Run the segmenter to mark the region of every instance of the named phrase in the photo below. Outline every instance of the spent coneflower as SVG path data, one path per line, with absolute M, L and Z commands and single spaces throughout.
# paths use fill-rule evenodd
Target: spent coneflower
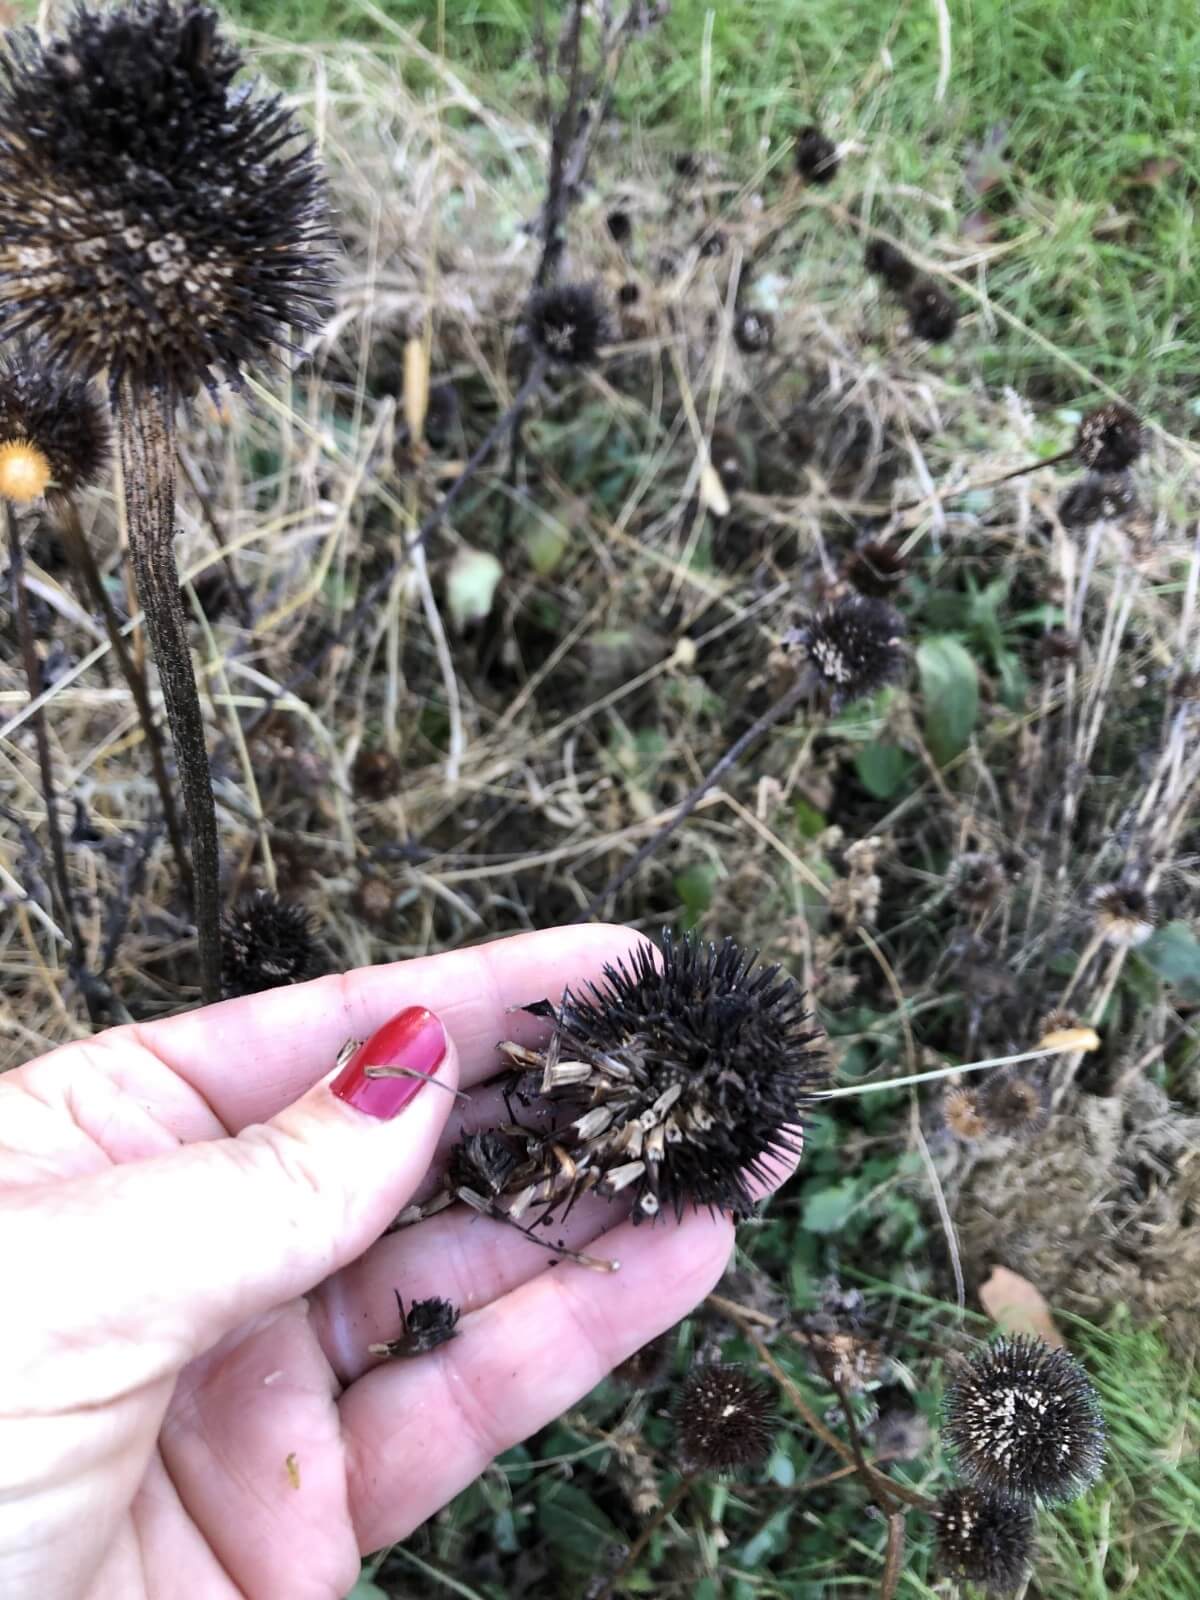
M 1048 1087 L 1043 1076 L 1013 1068 L 997 1071 L 988 1076 L 980 1095 L 982 1110 L 992 1131 L 1014 1138 L 1032 1138 L 1044 1131 L 1050 1120 L 1051 1111 Z
M 1064 527 L 1073 528 L 1089 526 L 1098 521 L 1127 516 L 1137 506 L 1137 492 L 1129 471 L 1103 472 L 1087 471 L 1065 489 L 1058 503 L 1058 515 Z
M 726 1472 L 755 1468 L 766 1462 L 772 1447 L 776 1422 L 776 1402 L 772 1389 L 743 1366 L 731 1363 L 709 1363 L 694 1368 L 681 1387 L 674 1409 L 675 1426 L 683 1464 L 688 1472 Z
M 566 993 L 553 1014 L 556 1029 L 545 1052 L 517 1052 L 515 1063 L 541 1068 L 541 1094 L 564 1105 L 572 1120 L 549 1135 L 554 1162 L 549 1183 L 533 1186 L 527 1200 L 552 1208 L 591 1187 L 606 1195 L 629 1193 L 635 1223 L 667 1211 L 679 1218 L 688 1206 L 744 1211 L 751 1205 L 750 1180 L 766 1181 L 774 1163 L 801 1151 L 804 1118 L 827 1074 L 799 985 L 777 967 L 764 968 L 729 938 L 717 947 L 689 935 L 680 943 L 664 932 L 661 950 L 644 943 L 626 960 L 605 967 L 603 985 Z
M 111 437 L 107 414 L 99 394 L 88 381 L 56 372 L 38 346 L 18 347 L 0 360 L 0 494 L 17 503 L 26 503 L 40 497 L 73 496 L 99 481 L 110 461 Z
M 891 291 L 900 295 L 911 286 L 917 275 L 917 269 L 904 252 L 885 239 L 873 238 L 867 244 L 864 254 L 864 264 L 868 272 L 880 278 Z
M 202 989 L 209 1000 L 220 993 L 220 935 L 217 831 L 201 709 L 189 653 L 174 552 L 175 411 L 203 385 L 211 389 L 285 344 L 285 329 L 312 331 L 324 313 L 329 283 L 323 187 L 313 148 L 275 95 L 253 93 L 234 81 L 243 65 L 240 52 L 218 32 L 217 15 L 197 0 L 135 0 L 110 12 L 73 11 L 62 37 L 43 42 L 33 28 L 18 30 L 0 67 L 0 333 L 36 335 L 52 363 L 72 377 L 107 376 L 113 403 L 130 544 L 138 590 L 159 671 L 192 833 Z
M 1023 1335 L 1003 1338 L 974 1357 L 946 1391 L 943 1412 L 943 1436 L 950 1449 L 958 1477 L 985 1494 L 1022 1503 L 1058 1504 L 1078 1497 L 1094 1483 L 1103 1469 L 1105 1432 L 1098 1396 L 1080 1363 L 1064 1349 L 1053 1348 L 1038 1338 Z
M 898 590 L 906 578 L 909 566 L 908 557 L 898 541 L 871 537 L 864 540 L 847 553 L 842 562 L 842 574 L 859 593 L 876 598 L 885 598 Z
M 1142 453 L 1145 440 L 1142 422 L 1133 410 L 1118 403 L 1108 403 L 1085 416 L 1079 424 L 1073 452 L 1084 467 L 1101 474 L 1118 473 L 1129 467 Z
M 594 361 L 608 335 L 608 321 L 595 288 L 586 284 L 561 284 L 539 291 L 530 299 L 525 315 L 527 329 L 535 348 L 549 360 L 569 365 L 585 365 Z
M 1145 943 L 1153 934 L 1157 917 L 1157 910 L 1153 898 L 1136 878 L 1123 878 L 1119 881 L 1098 887 L 1092 894 L 1092 908 L 1097 930 L 1105 942 L 1118 946 L 1135 947 Z
M 906 626 L 900 614 L 881 600 L 853 593 L 816 614 L 787 635 L 785 643 L 801 647 L 817 683 L 836 709 L 883 687 L 903 675 L 906 660 L 904 646 Z
M 798 173 L 806 182 L 821 185 L 831 182 L 836 175 L 840 163 L 836 144 L 816 125 L 807 125 L 796 134 L 795 149 L 795 162 Z
M 981 851 L 971 851 L 959 856 L 953 866 L 953 884 L 956 897 L 975 909 L 984 909 L 991 905 L 1007 884 L 1008 878 L 1002 863 L 994 854 Z
M 508 1139 L 497 1130 L 485 1130 L 464 1135 L 451 1149 L 448 1160 L 449 1182 L 460 1199 L 484 1198 L 489 1200 L 501 1194 L 519 1163 L 519 1156 Z
M 945 1125 L 956 1138 L 968 1142 L 983 1138 L 990 1129 L 981 1105 L 979 1094 L 975 1089 L 962 1086 L 954 1086 L 945 1090 L 942 1099 L 942 1115 Z
M 460 1310 L 446 1299 L 435 1297 L 412 1301 L 406 1313 L 400 1292 L 394 1291 L 401 1322 L 401 1333 L 395 1340 L 368 1346 L 369 1353 L 395 1359 L 413 1357 L 430 1352 L 455 1337 L 460 1316 Z
M 313 915 L 302 905 L 285 901 L 271 891 L 262 888 L 243 898 L 222 921 L 222 991 L 226 997 L 241 996 L 302 982 L 319 975 L 324 965 Z
M 352 767 L 351 778 L 355 794 L 368 801 L 377 802 L 390 798 L 398 792 L 402 782 L 402 763 L 396 754 L 381 747 L 363 745 L 357 752 Z
M 977 1583 L 996 1596 L 1009 1595 L 1019 1587 L 1030 1565 L 1036 1527 L 1031 1507 L 986 1495 L 973 1489 L 957 1487 L 941 1493 L 931 1514 L 936 1533 L 935 1562 L 940 1575 L 955 1581 Z
M 733 336 L 738 349 L 745 354 L 757 354 L 768 350 L 773 343 L 775 330 L 774 318 L 767 312 L 748 308 L 740 311 L 735 317 L 733 325 Z
M 911 282 L 904 293 L 904 303 L 909 315 L 910 325 L 914 336 L 929 343 L 947 342 L 955 332 L 959 316 L 958 306 L 944 287 L 931 277 L 920 275 Z

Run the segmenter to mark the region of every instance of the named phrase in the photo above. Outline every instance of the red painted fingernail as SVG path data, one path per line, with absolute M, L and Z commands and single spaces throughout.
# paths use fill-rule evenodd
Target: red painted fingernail
M 426 1077 L 432 1076 L 446 1055 L 447 1037 L 441 1020 L 425 1007 L 409 1007 L 392 1018 L 358 1047 L 332 1085 L 332 1092 L 346 1103 L 381 1121 L 395 1116 L 415 1097 Z M 367 1068 L 404 1068 L 406 1075 L 382 1077 L 368 1076 Z

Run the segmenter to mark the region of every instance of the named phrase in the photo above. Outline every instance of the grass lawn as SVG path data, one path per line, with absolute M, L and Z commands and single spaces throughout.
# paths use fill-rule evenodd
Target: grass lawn
M 945 54 L 934 4 L 843 4 L 838 0 L 734 0 L 714 6 L 676 0 L 664 26 L 653 32 L 624 75 L 615 120 L 636 146 L 643 136 L 657 147 L 746 153 L 764 136 L 820 119 L 836 137 L 870 149 L 892 183 L 911 193 L 909 225 L 923 229 L 949 265 L 989 257 L 985 284 L 994 306 L 987 376 L 1034 396 L 1069 400 L 1090 388 L 1084 377 L 1069 374 L 1010 320 L 1030 328 L 1147 411 L 1184 426 L 1195 414 L 1200 278 L 1195 222 L 1200 149 L 1200 8 L 1181 0 L 950 0 Z M 348 0 L 240 0 L 228 8 L 236 18 L 281 40 L 395 40 L 387 18 L 438 48 L 492 97 L 528 104 L 536 86 L 529 42 L 531 6 L 504 0 L 391 1 L 380 10 Z

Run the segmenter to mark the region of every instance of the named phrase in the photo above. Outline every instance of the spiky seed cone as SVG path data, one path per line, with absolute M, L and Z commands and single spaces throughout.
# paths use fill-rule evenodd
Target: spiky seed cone
M 277 96 L 249 93 L 233 81 L 243 65 L 240 51 L 217 32 L 217 15 L 198 1 L 138 0 L 112 12 L 73 11 L 63 37 L 43 45 L 33 28 L 16 33 L 0 69 L 0 327 L 41 336 L 56 364 L 80 378 L 107 371 L 114 387 L 127 375 L 141 388 L 183 397 L 266 356 L 283 339 L 285 327 L 314 330 L 324 317 L 329 283 L 323 186 L 312 147 Z
M 0 361 L 0 492 L 14 499 L 29 499 L 46 492 L 71 496 L 96 482 L 108 465 L 111 453 L 111 436 L 105 409 L 95 389 L 89 383 L 55 373 L 39 347 L 18 348 Z M 13 494 L 6 484 L 5 462 L 11 474 L 14 461 L 36 462 L 40 485 L 33 494 Z
M 833 141 L 816 125 L 808 125 L 799 131 L 796 138 L 795 157 L 797 171 L 808 182 L 822 185 L 831 182 L 836 175 L 839 164 L 837 148 Z
M 745 308 L 737 314 L 733 326 L 733 336 L 738 349 L 746 354 L 757 354 L 769 349 L 774 339 L 775 326 L 774 319 L 768 312 Z
M 222 921 L 222 986 L 225 996 L 242 996 L 308 980 L 321 972 L 323 961 L 313 917 L 304 906 L 283 901 L 269 890 L 261 889 L 244 898 Z
M 904 252 L 884 239 L 870 239 L 864 253 L 864 264 L 868 272 L 882 279 L 889 289 L 896 293 L 902 293 L 910 287 L 917 275 L 916 268 Z
M 1057 1504 L 1076 1498 L 1095 1482 L 1103 1468 L 1105 1431 L 1098 1397 L 1082 1366 L 1068 1352 L 1026 1335 L 1001 1339 L 975 1357 L 947 1389 L 943 1408 L 943 1437 L 950 1448 L 958 1477 L 981 1492 L 1021 1503 Z
M 876 598 L 884 598 L 898 590 L 903 583 L 908 571 L 909 562 L 899 543 L 892 540 L 867 539 L 850 551 L 844 559 L 842 570 L 845 577 L 859 593 Z
M 1097 929 L 1109 944 L 1135 947 L 1145 942 L 1153 933 L 1158 912 L 1152 897 L 1136 882 L 1120 881 L 1097 888 L 1093 893 L 1092 902 Z
M 927 276 L 919 276 L 912 281 L 905 293 L 904 300 L 914 336 L 930 343 L 947 342 L 955 332 L 959 316 L 958 307 L 948 292 L 935 280 Z
M 1066 528 L 1086 527 L 1102 519 L 1109 520 L 1128 515 L 1137 506 L 1137 492 L 1130 473 L 1126 471 L 1102 473 L 1088 470 L 1064 491 L 1058 505 L 1058 516 Z
M 932 1517 L 936 1531 L 935 1561 L 939 1573 L 946 1578 L 983 1585 L 991 1595 L 1009 1595 L 1020 1586 L 1030 1563 L 1034 1543 L 1035 1521 L 1030 1507 L 984 1495 L 971 1488 L 952 1488 L 939 1496 Z
M 1031 1138 L 1044 1131 L 1050 1120 L 1051 1113 L 1046 1083 L 1043 1079 L 1014 1070 L 994 1072 L 984 1084 L 981 1096 L 983 1113 L 991 1129 L 1007 1136 L 1017 1138 Z
M 1144 447 L 1144 432 L 1140 418 L 1129 408 L 1117 403 L 1111 403 L 1100 407 L 1083 418 L 1078 427 L 1075 444 L 1075 455 L 1086 468 L 1103 474 L 1120 472 L 1129 467 L 1140 455 Z
M 695 1367 L 682 1385 L 674 1410 L 676 1428 L 683 1459 L 689 1471 L 729 1472 L 759 1466 L 767 1459 L 772 1447 L 776 1417 L 775 1395 L 769 1386 L 739 1364 L 715 1363 Z
M 448 1161 L 448 1171 L 451 1184 L 455 1190 L 465 1189 L 483 1197 L 499 1195 L 518 1164 L 518 1158 L 507 1139 L 497 1131 L 484 1131 L 467 1134 L 452 1147 Z
M 635 1223 L 667 1209 L 680 1218 L 688 1205 L 741 1211 L 752 1203 L 748 1180 L 766 1180 L 775 1161 L 800 1152 L 803 1141 L 802 1118 L 827 1075 L 799 986 L 777 967 L 762 968 L 731 940 L 708 946 L 689 934 L 680 944 L 665 932 L 660 954 L 643 944 L 629 959 L 604 968 L 604 986 L 564 995 L 547 1060 L 546 1085 L 553 1095 L 559 1062 L 563 1063 L 561 1093 L 582 1109 L 566 1137 L 560 1128 L 553 1139 L 603 1193 L 629 1192 Z
M 945 1090 L 942 1105 L 943 1118 L 947 1127 L 958 1139 L 970 1142 L 983 1137 L 988 1132 L 988 1123 L 981 1106 L 978 1094 L 974 1090 L 958 1086 Z
M 567 284 L 554 286 L 538 292 L 531 298 L 526 311 L 526 324 L 534 346 L 549 359 L 571 365 L 589 364 L 595 360 L 608 332 L 607 319 L 595 290 L 587 284 Z
M 852 594 L 813 616 L 788 638 L 801 646 L 816 677 L 835 708 L 872 693 L 901 676 L 905 666 L 904 639 L 907 627 L 899 614 L 881 600 Z
M 455 1337 L 460 1310 L 447 1300 L 437 1297 L 413 1301 L 406 1314 L 400 1294 L 396 1291 L 396 1300 L 401 1320 L 401 1334 L 393 1341 L 368 1347 L 372 1353 L 397 1358 L 414 1357 L 431 1351 Z

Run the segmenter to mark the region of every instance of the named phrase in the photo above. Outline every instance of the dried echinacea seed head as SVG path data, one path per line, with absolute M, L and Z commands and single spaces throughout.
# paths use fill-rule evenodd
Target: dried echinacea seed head
M 1117 473 L 1129 467 L 1141 454 L 1144 446 L 1144 430 L 1140 419 L 1134 411 L 1118 403 L 1111 403 L 1100 407 L 1083 418 L 1078 427 L 1075 443 L 1075 455 L 1085 467 L 1100 474 Z
M 1127 470 L 1114 472 L 1087 471 L 1066 488 L 1058 503 L 1058 515 L 1064 527 L 1071 528 L 1085 527 L 1102 520 L 1111 520 L 1129 515 L 1137 506 L 1137 492 L 1131 475 Z
M 1157 913 L 1153 898 L 1138 881 L 1123 879 L 1117 882 L 1101 886 L 1094 891 L 1092 898 L 1093 912 L 1098 933 L 1110 944 L 1135 947 L 1146 942 L 1153 934 Z
M 944 1092 L 942 1103 L 942 1115 L 946 1126 L 956 1138 L 969 1142 L 982 1138 L 990 1130 L 976 1090 L 955 1085 Z
M 839 163 L 837 146 L 817 125 L 808 125 L 800 130 L 796 137 L 795 150 L 795 160 L 798 173 L 808 182 L 822 185 L 830 182 L 836 175 Z
M 1082 1366 L 1069 1353 L 1026 1335 L 1002 1339 L 976 1356 L 945 1391 L 942 1435 L 951 1450 L 957 1476 L 981 1492 L 1021 1503 L 1057 1504 L 1076 1498 L 1094 1483 L 1103 1469 L 1105 1431 L 1098 1397 Z
M 787 637 L 787 643 L 801 646 L 815 678 L 835 709 L 881 688 L 903 675 L 906 658 L 904 648 L 906 626 L 899 613 L 880 599 L 853 594 L 814 615 Z
M 550 360 L 570 365 L 584 365 L 594 361 L 608 334 L 607 319 L 595 290 L 588 284 L 563 284 L 538 292 L 531 298 L 526 311 L 526 325 L 534 346 Z
M 905 302 L 913 335 L 929 343 L 941 343 L 949 340 L 955 332 L 959 316 L 958 307 L 948 292 L 935 280 L 927 276 L 917 276 L 905 290 Z
M 448 1173 L 451 1186 L 462 1196 L 463 1190 L 472 1195 L 488 1198 L 500 1195 L 519 1162 L 519 1158 L 508 1139 L 496 1130 L 465 1134 L 452 1148 L 448 1162 Z
M 95 483 L 107 465 L 110 453 L 110 434 L 105 409 L 91 384 L 56 373 L 40 348 L 18 348 L 0 361 L 0 495 L 22 504 L 44 494 L 72 495 Z
M 936 1533 L 935 1561 L 939 1574 L 954 1581 L 981 1584 L 991 1595 L 1009 1595 L 1019 1587 L 1027 1572 L 1033 1549 L 1035 1525 L 1033 1512 L 1028 1506 L 984 1495 L 971 1488 L 951 1488 L 938 1497 L 932 1516 Z
M 982 1089 L 981 1097 L 983 1113 L 991 1130 L 1009 1137 L 1031 1138 L 1042 1132 L 1049 1123 L 1051 1113 L 1048 1087 L 1043 1077 L 1015 1069 L 1005 1069 L 989 1075 Z
M 760 353 L 770 348 L 773 341 L 775 328 L 774 319 L 768 312 L 745 308 L 736 315 L 733 326 L 733 336 L 739 350 L 746 354 Z
M 7 334 L 26 332 L 43 340 L 53 362 L 76 377 L 92 377 L 105 370 L 114 384 L 126 376 L 142 388 L 184 397 L 267 356 L 285 340 L 285 329 L 315 330 L 325 315 L 330 279 L 323 183 L 312 146 L 276 95 L 253 93 L 234 81 L 243 64 L 241 54 L 218 30 L 217 15 L 197 0 L 135 0 L 112 11 L 73 10 L 63 36 L 44 43 L 32 27 L 13 34 L 0 71 L 0 319 Z
M 864 254 L 864 264 L 868 272 L 880 278 L 890 290 L 899 294 L 908 289 L 916 277 L 916 268 L 902 250 L 883 239 L 873 238 L 868 242 Z
M 243 898 L 222 920 L 222 986 L 225 997 L 248 995 L 281 986 L 307 981 L 322 971 L 323 959 L 312 914 L 304 906 L 282 900 L 270 890 L 260 889 Z
M 683 1385 L 673 1410 L 682 1459 L 690 1471 L 730 1472 L 760 1466 L 770 1454 L 776 1422 L 775 1398 L 771 1388 L 741 1365 L 712 1363 L 694 1368 Z
M 400 1292 L 394 1291 L 401 1322 L 401 1333 L 395 1340 L 369 1346 L 370 1353 L 395 1358 L 413 1357 L 432 1351 L 455 1336 L 460 1315 L 459 1310 L 449 1301 L 436 1297 L 412 1301 L 406 1314 Z

